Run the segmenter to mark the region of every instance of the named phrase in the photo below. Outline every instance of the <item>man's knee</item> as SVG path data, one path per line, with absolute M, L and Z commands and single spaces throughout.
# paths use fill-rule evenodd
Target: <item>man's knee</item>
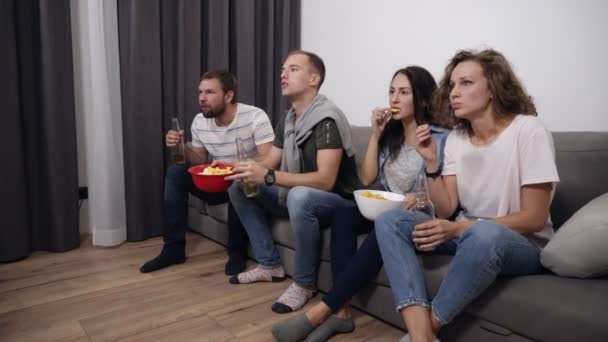
M 316 191 L 320 191 L 310 187 L 302 186 L 297 186 L 290 189 L 287 197 L 286 204 L 289 211 L 289 216 L 296 215 L 304 211 L 308 210 L 309 204 L 312 198 L 312 194 Z

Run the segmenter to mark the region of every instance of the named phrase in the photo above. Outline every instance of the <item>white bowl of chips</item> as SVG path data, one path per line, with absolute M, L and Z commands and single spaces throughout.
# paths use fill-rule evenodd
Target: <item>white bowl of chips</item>
M 389 210 L 399 208 L 406 197 L 400 194 L 384 191 L 363 189 L 365 190 L 356 190 L 354 193 L 355 200 L 362 215 L 369 220 L 373 221 L 381 214 Z

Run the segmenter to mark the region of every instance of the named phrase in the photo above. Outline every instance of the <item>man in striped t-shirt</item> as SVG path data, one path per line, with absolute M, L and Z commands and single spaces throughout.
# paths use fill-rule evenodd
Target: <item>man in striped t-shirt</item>
M 187 224 L 187 212 L 188 192 L 213 205 L 228 202 L 228 193 L 208 193 L 200 191 L 195 187 L 187 170 L 190 164 L 199 164 L 219 160 L 237 160 L 236 138 L 240 138 L 249 154 L 263 157 L 270 151 L 274 137 L 273 129 L 266 112 L 256 107 L 236 102 L 237 94 L 237 82 L 235 76 L 226 71 L 210 71 L 202 75 L 199 87 L 199 104 L 202 111 L 194 119 L 191 127 L 192 141 L 186 145 L 186 165 L 173 165 L 168 169 L 165 182 L 163 236 L 164 245 L 160 255 L 141 266 L 140 272 L 147 273 L 185 261 L 185 232 Z M 225 270 L 226 275 L 234 275 L 244 270 L 246 261 L 247 235 L 230 202 L 228 208 L 228 250 L 229 258 Z M 167 133 L 165 142 L 167 147 L 174 147 L 181 141 L 184 131 L 179 132 L 171 130 Z

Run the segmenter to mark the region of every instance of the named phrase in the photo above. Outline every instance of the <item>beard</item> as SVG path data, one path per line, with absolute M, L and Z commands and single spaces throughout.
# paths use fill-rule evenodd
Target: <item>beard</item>
M 202 108 L 201 108 L 203 116 L 206 118 L 214 118 L 223 114 L 225 110 L 225 105 L 222 104 L 221 106 L 214 109 L 210 109 L 206 111 L 202 110 Z
M 221 113 L 210 111 L 205 112 L 203 111 L 202 113 L 205 118 L 214 118 L 220 115 Z

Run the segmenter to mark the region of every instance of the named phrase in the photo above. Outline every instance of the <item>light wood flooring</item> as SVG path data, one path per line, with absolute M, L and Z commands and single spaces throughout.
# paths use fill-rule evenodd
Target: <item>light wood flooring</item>
M 197 234 L 188 233 L 188 257 L 187 263 L 144 275 L 137 270 L 143 262 L 157 255 L 163 240 L 157 238 L 135 243 L 127 243 L 115 248 L 92 247 L 90 240 L 85 240 L 80 248 L 64 253 L 37 252 L 22 261 L 0 265 L 0 341 L 74 341 L 273 341 L 270 326 L 290 315 L 276 315 L 269 308 L 291 281 L 236 286 L 229 284 L 223 270 L 227 257 L 223 247 Z M 357 329 L 351 334 L 334 337 L 331 341 L 396 341 L 404 334 L 400 330 L 360 312 L 355 312 Z M 319 300 L 320 294 L 312 302 Z

